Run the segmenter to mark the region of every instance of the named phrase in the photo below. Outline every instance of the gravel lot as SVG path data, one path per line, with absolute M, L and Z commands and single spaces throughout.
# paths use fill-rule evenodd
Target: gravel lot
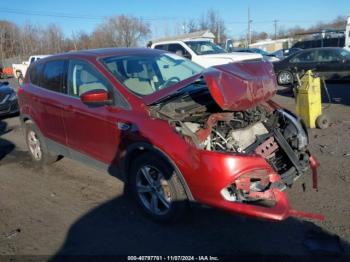
M 298 181 L 288 193 L 293 207 L 298 210 L 323 214 L 327 217 L 324 222 L 301 220 L 292 218 L 280 223 L 257 220 L 237 216 L 208 208 L 194 208 L 182 222 L 172 225 L 159 225 L 146 219 L 130 199 L 123 194 L 123 183 L 108 174 L 68 159 L 64 159 L 42 170 L 34 168 L 28 155 L 18 117 L 0 119 L 0 255 L 14 255 L 97 254 L 137 254 L 141 255 L 184 254 L 215 255 L 244 253 L 255 254 L 273 254 L 308 255 L 313 254 L 304 242 L 314 235 L 319 243 L 329 241 L 337 248 L 337 236 L 339 236 L 342 253 L 350 256 L 350 108 L 350 84 L 333 84 L 329 86 L 333 100 L 331 106 L 325 111 L 333 120 L 332 126 L 325 130 L 310 130 L 311 148 L 321 164 L 319 171 L 319 192 L 312 191 L 310 175 Z M 277 95 L 274 100 L 293 110 L 293 99 L 287 96 Z M 306 192 L 302 191 L 302 182 L 306 182 Z

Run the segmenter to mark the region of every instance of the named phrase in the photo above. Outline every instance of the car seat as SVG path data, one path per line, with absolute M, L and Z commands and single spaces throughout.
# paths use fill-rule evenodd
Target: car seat
M 128 62 L 127 60 L 126 73 L 128 78 L 123 82 L 129 89 L 139 94 L 144 95 L 150 94 L 154 92 L 155 90 L 153 86 L 151 85 L 149 77 L 147 77 L 147 70 L 145 70 L 138 60 L 129 60 Z

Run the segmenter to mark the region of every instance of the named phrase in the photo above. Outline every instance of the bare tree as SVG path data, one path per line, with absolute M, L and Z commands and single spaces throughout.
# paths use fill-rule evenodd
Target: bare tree
M 18 40 L 19 30 L 19 28 L 14 24 L 10 22 L 1 20 L 0 23 L 0 59 L 2 60 L 5 58 L 13 56 L 19 52 L 20 44 Z
M 186 24 L 185 22 L 186 32 L 189 33 L 199 30 L 198 29 L 198 27 L 196 21 L 193 19 L 189 20 Z
M 215 42 L 220 43 L 225 41 L 227 37 L 226 32 L 226 26 L 223 19 L 220 16 L 218 12 L 212 9 L 210 9 L 205 13 L 207 14 L 203 14 L 199 20 L 199 29 L 203 30 L 206 29 L 210 30 L 215 36 Z
M 121 47 L 119 46 L 128 47 L 137 46 L 139 42 L 147 37 L 150 33 L 149 25 L 138 18 L 122 15 L 120 16 L 112 17 L 102 24 L 93 32 L 93 46 L 112 46 Z

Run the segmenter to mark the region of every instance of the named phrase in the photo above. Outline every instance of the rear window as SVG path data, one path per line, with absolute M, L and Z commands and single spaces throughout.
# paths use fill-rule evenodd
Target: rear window
M 43 68 L 43 64 L 42 63 L 40 64 L 36 64 L 36 65 L 31 67 L 29 71 L 30 82 L 35 85 L 40 86 L 40 80 Z
M 61 60 L 56 60 L 58 61 L 50 61 L 46 63 L 45 64 L 43 71 L 42 78 L 40 82 L 40 86 L 46 89 L 57 92 L 63 92 L 63 84 L 65 72 L 65 61 Z

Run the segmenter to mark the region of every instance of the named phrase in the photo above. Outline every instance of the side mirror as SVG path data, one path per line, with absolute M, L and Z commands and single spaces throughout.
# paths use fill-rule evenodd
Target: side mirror
M 111 104 L 111 101 L 108 96 L 108 92 L 104 90 L 100 89 L 95 89 L 86 92 L 81 95 L 80 98 L 82 102 L 88 105 L 106 105 Z

